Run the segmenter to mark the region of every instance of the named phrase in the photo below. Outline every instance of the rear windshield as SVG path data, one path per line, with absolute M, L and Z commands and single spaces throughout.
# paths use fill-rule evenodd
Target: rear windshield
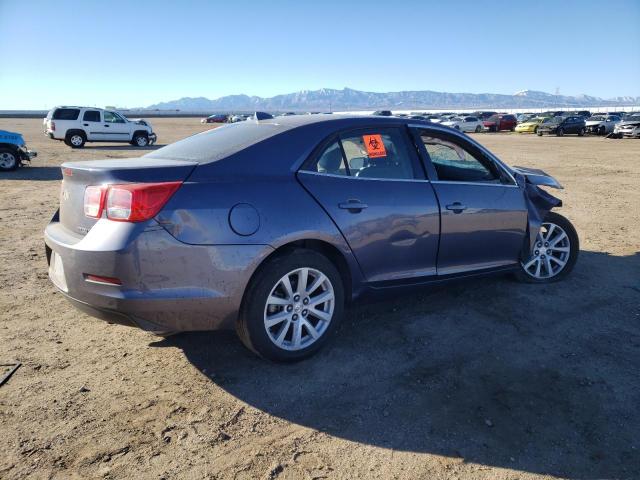
M 261 123 L 253 121 L 246 121 L 223 126 L 197 134 L 159 149 L 144 156 L 161 159 L 171 159 L 195 161 L 202 163 L 212 162 L 226 157 L 286 130 L 277 124 Z
M 77 120 L 79 115 L 80 111 L 79 109 L 67 108 L 59 108 L 54 111 L 52 118 L 55 120 Z

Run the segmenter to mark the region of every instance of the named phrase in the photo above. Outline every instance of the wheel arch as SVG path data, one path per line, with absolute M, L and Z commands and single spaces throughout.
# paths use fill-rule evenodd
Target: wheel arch
M 143 135 L 148 137 L 149 136 L 149 132 L 146 130 L 142 130 L 138 129 L 140 130 L 135 130 L 132 135 L 132 138 L 134 138 L 138 135 Z
M 86 132 L 82 129 L 75 128 L 73 129 L 68 129 L 65 133 L 65 139 L 72 135 L 77 133 L 78 134 L 82 135 L 84 138 L 86 142 L 87 140 L 87 136 Z
M 13 152 L 17 154 L 19 150 L 17 149 L 19 148 L 18 145 L 11 143 L 4 143 L 0 142 L 0 148 L 4 149 L 8 149 L 13 151 Z
M 347 303 L 351 302 L 353 291 L 353 273 L 345 256 L 338 247 L 324 240 L 312 239 L 305 238 L 291 241 L 281 245 L 276 248 L 261 261 L 250 277 L 242 297 L 241 308 L 243 308 L 247 293 L 250 287 L 259 273 L 272 261 L 277 258 L 285 256 L 298 249 L 311 250 L 324 256 L 335 265 L 342 279 L 344 290 L 344 298 Z

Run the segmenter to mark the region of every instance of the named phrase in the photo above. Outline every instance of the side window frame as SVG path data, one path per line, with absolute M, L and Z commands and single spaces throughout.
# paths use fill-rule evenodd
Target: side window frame
M 455 135 L 426 128 L 421 128 L 416 126 L 411 129 L 418 145 L 418 149 L 422 156 L 425 169 L 428 173 L 429 179 L 433 182 L 446 182 L 463 184 L 470 183 L 480 185 L 507 186 L 517 186 L 517 184 L 511 175 L 499 164 L 487 155 L 480 149 L 466 140 Z M 464 150 L 484 166 L 494 173 L 500 181 L 500 183 L 482 182 L 469 182 L 440 180 L 435 167 L 421 138 L 421 132 L 423 132 L 428 136 L 436 138 L 456 145 Z
M 302 164 L 298 169 L 299 172 L 304 172 L 323 175 L 331 175 L 317 172 L 317 163 L 327 148 L 337 141 L 340 147 L 344 164 L 348 174 L 339 177 L 361 181 L 429 181 L 429 177 L 425 175 L 424 166 L 419 154 L 416 150 L 416 143 L 411 132 L 407 130 L 406 125 L 384 125 L 380 126 L 372 126 L 358 127 L 339 131 L 330 135 L 317 145 L 309 157 Z M 409 179 L 369 178 L 356 177 L 352 175 L 342 141 L 343 137 L 348 137 L 356 135 L 363 135 L 392 130 L 398 131 L 406 147 L 414 176 Z
M 100 111 L 98 110 L 85 110 L 82 117 L 82 121 L 84 122 L 88 122 L 101 123 L 102 116 Z M 88 113 L 97 113 L 98 115 L 98 120 L 88 120 L 85 118 L 87 114 Z

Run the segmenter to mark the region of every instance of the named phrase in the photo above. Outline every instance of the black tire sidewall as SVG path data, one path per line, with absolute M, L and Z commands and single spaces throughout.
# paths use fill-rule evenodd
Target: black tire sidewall
M 18 168 L 18 167 L 20 163 L 20 159 L 17 152 L 14 151 L 8 148 L 0 148 L 0 154 L 3 153 L 8 153 L 14 156 L 14 165 L 8 168 L 4 167 L 0 167 L 0 171 L 12 171 Z
M 65 143 L 71 147 L 72 148 L 83 148 L 86 142 L 86 136 L 83 134 L 79 132 L 68 133 L 65 139 Z M 82 139 L 82 143 L 79 145 L 75 145 L 71 143 L 71 137 L 76 136 L 74 135 L 79 135 Z
M 580 247 L 578 234 L 572 223 L 565 217 L 555 212 L 549 212 L 542 223 L 550 222 L 560 226 L 565 232 L 569 238 L 570 248 L 570 254 L 567 263 L 562 271 L 557 275 L 553 277 L 544 279 L 537 279 L 527 274 L 521 264 L 516 276 L 520 280 L 529 283 L 543 284 L 556 282 L 562 280 L 571 273 L 577 261 Z
M 326 344 L 335 332 L 341 321 L 344 311 L 344 288 L 342 279 L 338 270 L 332 262 L 321 254 L 311 250 L 298 249 L 268 261 L 260 269 L 253 278 L 245 296 L 237 324 L 237 331 L 240 338 L 247 347 L 259 355 L 270 360 L 280 362 L 291 362 L 301 360 L 314 354 Z M 275 284 L 288 272 L 303 267 L 312 268 L 320 271 L 329 279 L 333 286 L 335 298 L 334 313 L 329 326 L 322 337 L 306 348 L 296 351 L 289 351 L 278 348 L 270 339 L 264 326 L 264 310 L 267 298 Z
M 133 145 L 143 148 L 149 145 L 149 141 L 148 136 L 147 134 L 140 133 L 136 133 L 138 134 L 135 134 L 132 140 Z M 138 145 L 137 139 L 139 138 L 142 137 L 146 139 L 146 144 L 144 145 Z

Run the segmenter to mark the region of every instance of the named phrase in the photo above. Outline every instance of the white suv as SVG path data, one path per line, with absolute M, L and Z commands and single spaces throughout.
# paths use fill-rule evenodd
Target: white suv
M 139 119 L 135 120 L 130 120 L 115 111 L 103 110 L 98 108 L 59 106 L 50 110 L 44 120 L 45 134 L 52 139 L 63 141 L 73 148 L 82 148 L 86 142 L 128 142 L 135 146 L 143 147 L 155 143 L 157 138 L 150 125 L 147 121 Z

